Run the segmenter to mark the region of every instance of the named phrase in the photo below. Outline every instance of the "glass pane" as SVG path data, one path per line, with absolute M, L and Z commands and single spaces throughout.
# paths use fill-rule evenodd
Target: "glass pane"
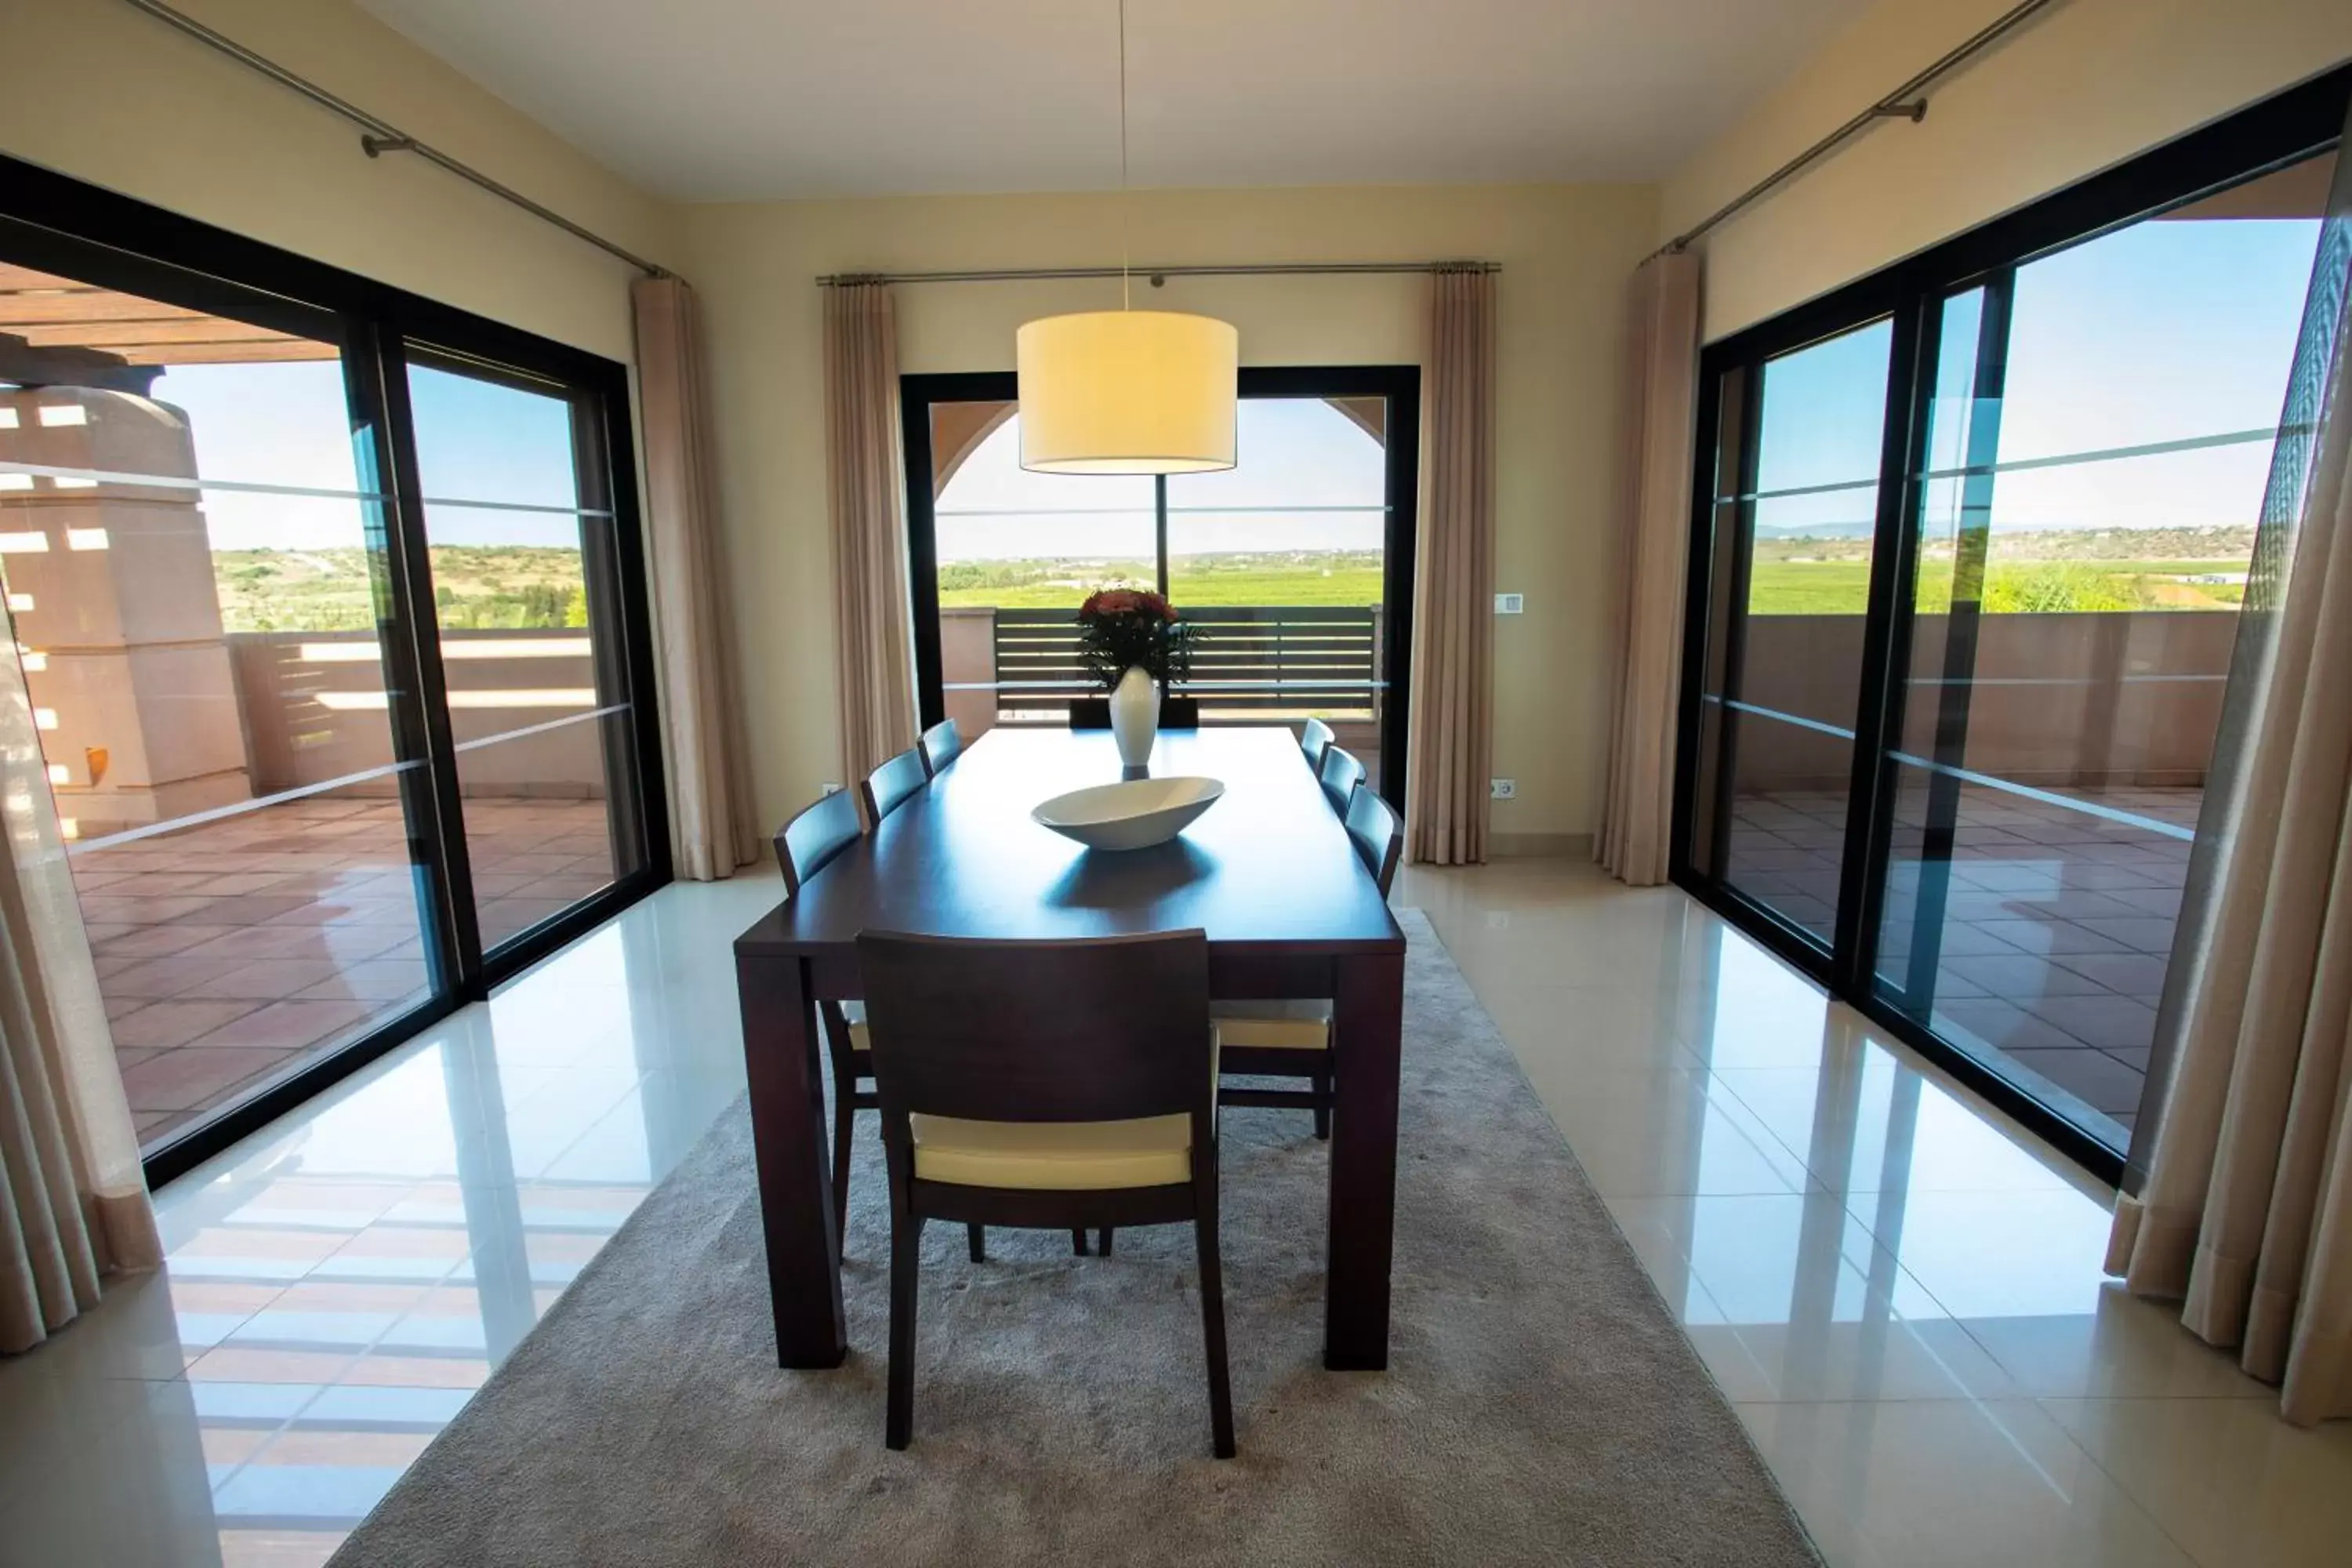
M 2137 1115 L 2275 435 L 2333 157 L 2307 163 L 2025 265 L 1945 301 L 1920 516 L 1908 669 L 1897 740 L 1894 839 L 1875 969 L 1880 994 L 2118 1150 Z
M 1200 700 L 1203 721 L 1264 722 L 1322 717 L 1378 782 L 1386 704 L 1382 673 L 1385 552 L 1388 521 L 1385 398 L 1244 398 L 1238 407 L 1238 464 L 1223 472 L 1171 477 L 1168 482 L 1168 583 L 1171 600 L 1203 630 L 1188 692 Z
M 942 683 L 945 710 L 969 742 L 1000 722 L 1067 722 L 1069 700 L 1097 689 L 1075 659 L 1075 614 L 1087 595 L 1102 586 L 1157 586 L 1155 483 L 1150 477 L 1033 474 L 1019 468 L 1019 410 L 1012 401 L 937 403 L 929 405 Z
M 30 689 L 131 1106 L 151 1150 L 429 994 L 425 922 L 379 646 L 381 532 L 370 444 L 357 443 L 337 345 L 19 268 L 0 266 L 0 331 L 22 340 L 15 383 L 0 382 L 0 562 L 14 642 Z
M 1734 374 L 1723 400 L 1700 763 L 1701 826 L 1694 846 L 1694 863 L 1826 945 L 1833 935 L 1844 839 L 1875 513 L 1891 325 L 1882 321 Z
M 610 626 L 612 525 L 592 410 L 564 395 L 414 362 L 408 373 L 441 650 L 480 940 L 487 950 L 560 913 L 642 865 L 629 764 L 631 714 L 617 633 Z

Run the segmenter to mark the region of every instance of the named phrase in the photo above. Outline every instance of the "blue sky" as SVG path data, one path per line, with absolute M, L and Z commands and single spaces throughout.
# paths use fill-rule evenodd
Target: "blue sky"
M 2029 264 L 2018 271 L 1998 457 L 2006 463 L 2272 427 L 2279 418 L 2318 231 L 2316 219 L 2207 219 L 2141 223 Z M 2200 527 L 2252 523 L 2259 511 L 2270 447 L 2256 443 L 2000 474 L 1994 485 L 1993 529 Z M 1881 322 L 1768 363 L 1758 489 L 1767 490 L 1871 479 L 1876 473 L 1890 325 Z M 1942 468 L 1960 461 L 1978 313 L 1973 290 L 1947 304 L 1931 464 Z M 1759 524 L 1782 530 L 1868 520 L 1875 487 L 1760 502 Z
M 171 367 L 152 386 L 152 396 L 187 414 L 202 478 L 352 492 L 359 489 L 339 361 Z M 420 366 L 410 374 L 423 489 L 427 498 L 569 507 L 576 496 L 568 408 L 557 399 Z M 361 510 L 353 500 L 207 490 L 204 503 L 212 542 L 216 549 L 315 549 L 362 544 Z M 578 523 L 571 516 L 497 511 L 444 506 L 428 509 L 428 532 L 436 544 L 578 545 Z
M 1238 407 L 1236 468 L 1223 472 L 1171 478 L 1171 554 L 1279 550 L 1381 549 L 1384 536 L 1385 457 L 1380 442 L 1322 399 L 1244 399 Z M 1002 559 L 1023 556 L 1122 556 L 1150 560 L 1153 554 L 1153 485 L 1150 477 L 1037 475 L 1018 467 L 1018 416 L 994 430 L 954 474 L 938 504 L 937 538 L 941 560 Z M 1297 510 L 1308 507 L 1360 509 L 1347 512 Z

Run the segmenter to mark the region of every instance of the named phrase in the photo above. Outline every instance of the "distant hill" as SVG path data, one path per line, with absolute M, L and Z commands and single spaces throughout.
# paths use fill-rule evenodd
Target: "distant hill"
M 366 552 L 355 546 L 323 550 L 215 550 L 213 561 L 225 631 L 230 632 L 361 630 L 373 627 L 377 620 Z M 581 555 L 576 549 L 526 546 L 442 546 L 427 552 L 436 587 L 437 624 L 447 629 L 515 629 L 583 626 L 588 623 Z

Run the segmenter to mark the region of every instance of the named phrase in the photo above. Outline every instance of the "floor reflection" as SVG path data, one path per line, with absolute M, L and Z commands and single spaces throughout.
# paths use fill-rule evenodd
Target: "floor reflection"
M 110 1409 L 74 1460 L 12 1466 L 0 1489 L 10 1523 L 0 1562 L 270 1564 L 321 1563 L 516 1345 L 743 1085 L 727 942 L 778 895 L 772 879 L 646 904 L 158 1195 L 169 1258 L 166 1272 L 111 1294 L 101 1311 L 32 1355 L 0 1366 L 0 1394 L 16 1421 L 20 1399 L 89 1405 L 93 1386 L 138 1390 L 140 1400 Z

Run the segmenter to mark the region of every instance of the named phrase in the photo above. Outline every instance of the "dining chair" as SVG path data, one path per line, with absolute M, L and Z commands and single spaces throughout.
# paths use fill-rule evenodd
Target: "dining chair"
M 1335 734 L 1330 726 L 1320 719 L 1309 717 L 1303 726 L 1299 743 L 1311 769 L 1319 770 L 1325 751 L 1334 742 Z
M 1322 789 L 1334 812 L 1344 818 L 1356 786 L 1366 779 L 1366 771 L 1360 761 L 1344 748 L 1332 743 L 1325 747 L 1318 772 Z
M 833 1147 L 834 1194 L 836 1236 L 845 1248 L 853 1131 L 856 1111 L 880 1108 L 873 1090 L 859 1087 L 874 1071 L 861 1003 L 828 1001 L 818 1004 L 834 1082 Z M 856 802 L 848 791 L 835 791 L 802 811 L 775 836 L 776 849 L 788 900 L 797 898 L 803 883 L 861 836 L 864 830 Z
M 887 1446 L 903 1450 L 910 1440 L 920 1231 L 928 1219 L 1030 1228 L 1082 1228 L 1192 1222 L 1197 1255 L 1214 1454 L 1234 1454 L 1219 1255 L 1215 1033 L 1209 1017 L 1206 933 L 1197 931 L 1054 942 L 974 940 L 866 931 L 857 941 L 862 985 L 866 994 L 890 1190 L 891 1263 Z
M 956 721 L 950 717 L 926 730 L 919 741 L 919 748 L 927 773 L 933 777 L 956 760 L 964 747 Z
M 1334 1100 L 1331 1061 L 1332 1004 L 1328 999 L 1272 1000 L 1216 1002 L 1212 1010 L 1221 1036 L 1220 1077 L 1307 1079 L 1307 1089 L 1259 1089 L 1220 1087 L 1220 1105 L 1303 1108 L 1313 1110 L 1316 1137 L 1328 1140 Z M 1402 851 L 1402 826 L 1397 812 L 1369 785 L 1357 786 L 1350 800 L 1345 819 L 1348 837 L 1385 900 L 1391 889 Z M 1102 1249 L 1108 1256 L 1112 1243 L 1105 1237 Z
M 886 817 L 927 784 L 929 776 L 919 747 L 911 747 L 875 768 L 859 785 L 868 824 L 877 828 Z

